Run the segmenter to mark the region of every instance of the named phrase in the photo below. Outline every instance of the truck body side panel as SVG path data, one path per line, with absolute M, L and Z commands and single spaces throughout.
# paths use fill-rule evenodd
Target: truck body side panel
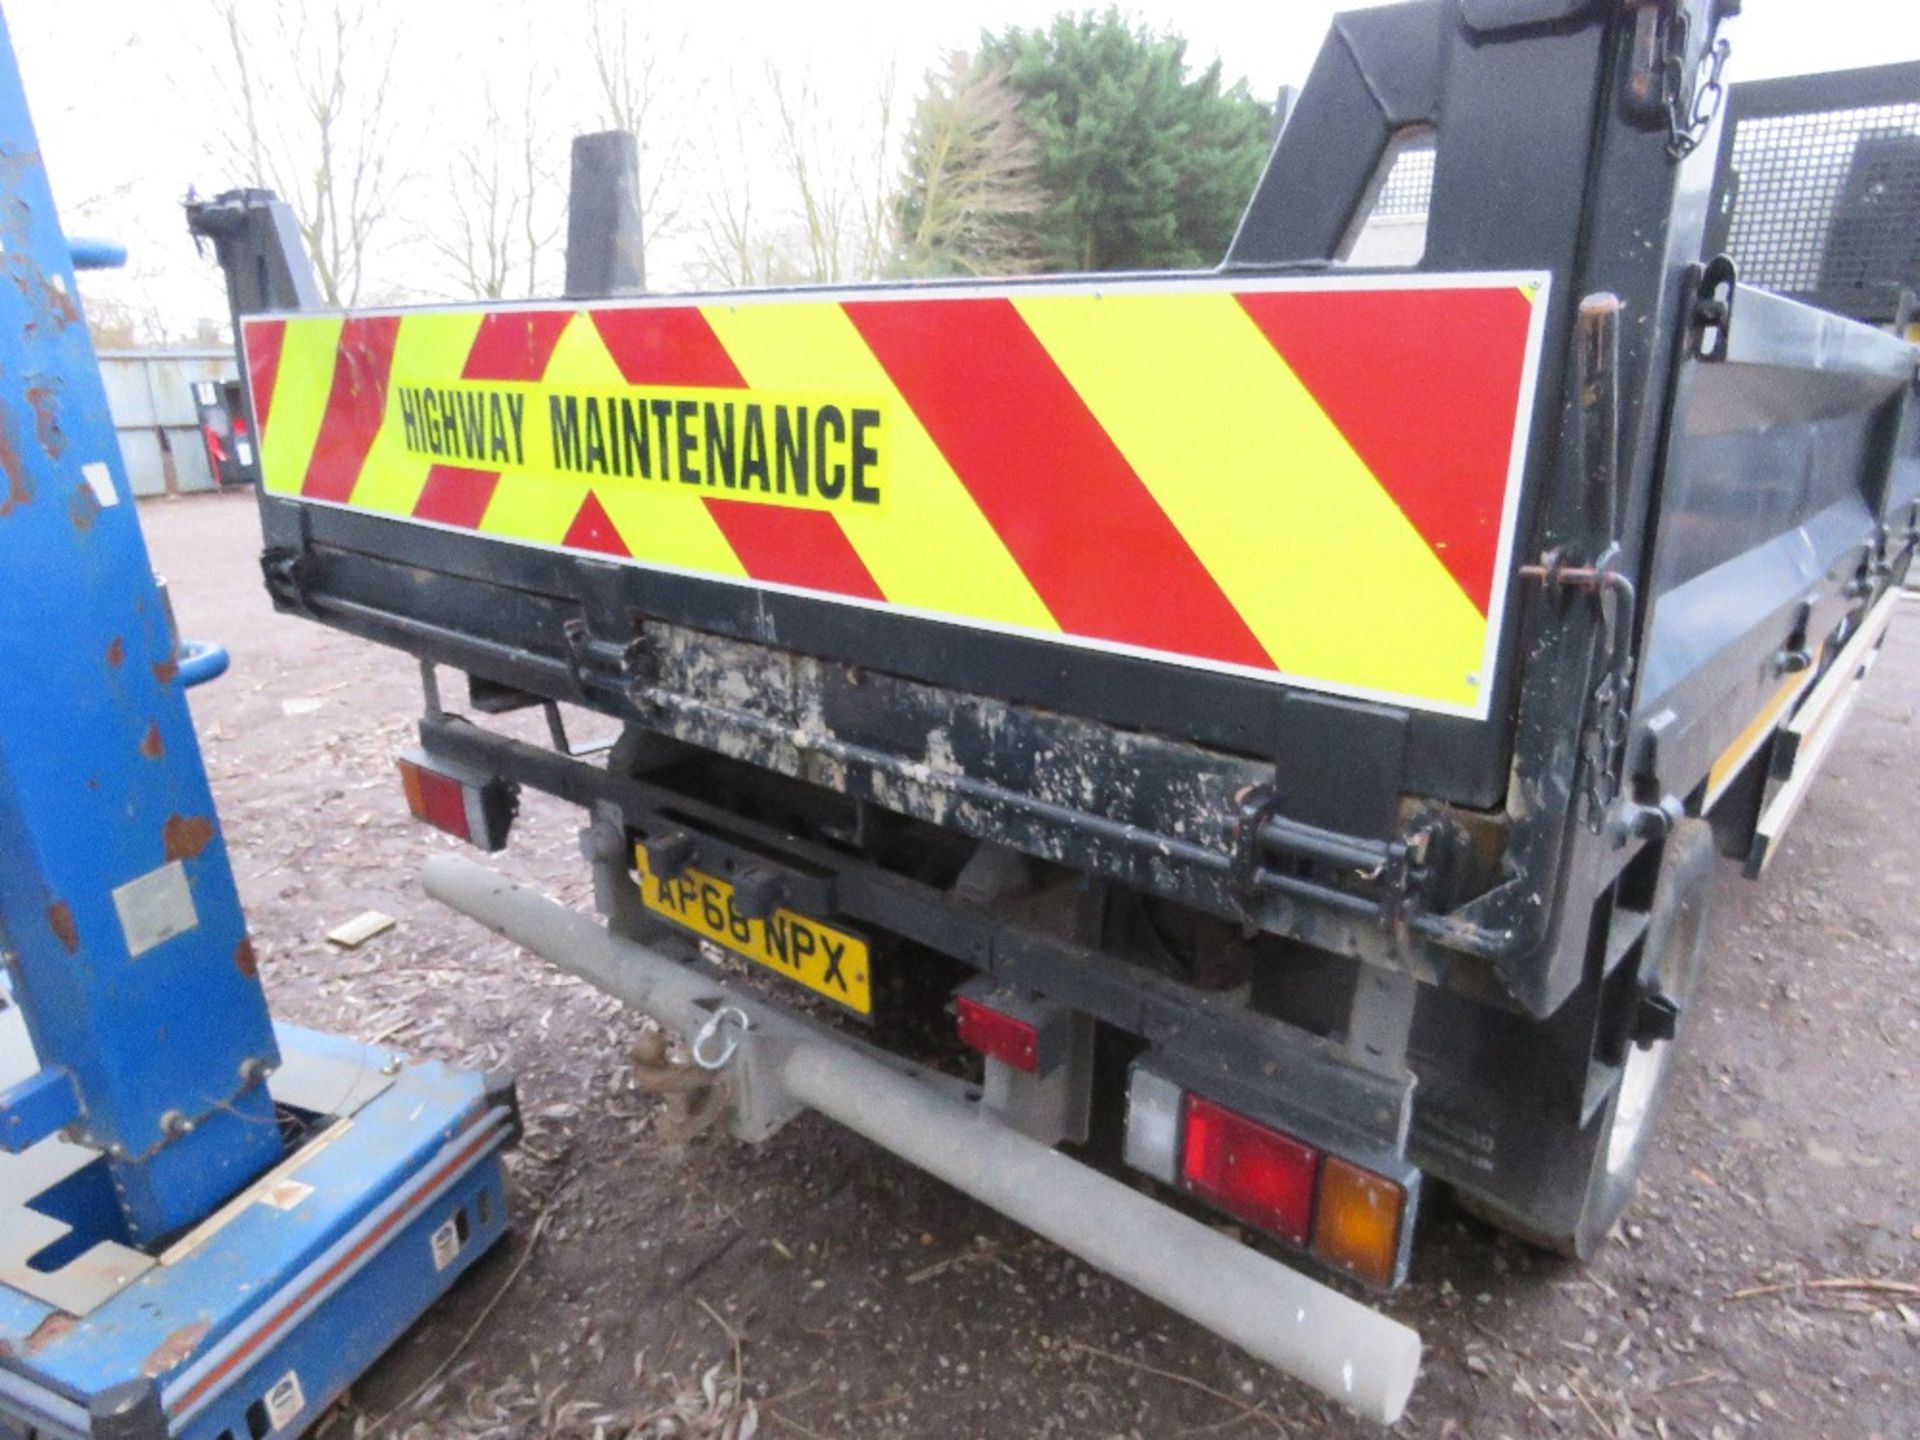
M 1658 747 L 1643 760 L 1644 781 L 1666 793 L 1693 795 L 1703 809 L 1717 802 L 1850 633 L 1845 622 L 1902 558 L 1912 511 L 1915 353 L 1909 342 L 1769 292 L 1736 286 L 1725 352 L 1709 360 L 1690 355 L 1679 367 L 1654 551 L 1638 717 L 1642 727 L 1665 713 Z

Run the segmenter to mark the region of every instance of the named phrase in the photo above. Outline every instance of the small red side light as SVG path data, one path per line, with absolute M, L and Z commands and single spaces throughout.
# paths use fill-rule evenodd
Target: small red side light
M 471 841 L 472 837 L 466 791 L 458 782 L 406 759 L 397 762 L 410 810 L 414 816 L 455 837 Z
M 975 1050 L 1025 1072 L 1037 1073 L 1039 1060 L 1039 1037 L 1035 1026 L 993 1009 L 970 996 L 956 996 L 957 1029 L 960 1040 Z
M 1187 1096 L 1181 1174 L 1189 1189 L 1236 1217 L 1295 1245 L 1305 1245 L 1309 1237 L 1319 1153 L 1313 1148 L 1195 1095 Z

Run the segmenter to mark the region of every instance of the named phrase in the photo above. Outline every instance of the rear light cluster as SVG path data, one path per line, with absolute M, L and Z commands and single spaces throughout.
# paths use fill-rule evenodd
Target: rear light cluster
M 503 848 L 518 805 L 515 787 L 508 782 L 416 751 L 408 751 L 396 761 L 411 814 L 440 830 L 492 853 Z
M 1334 1155 L 1191 1092 L 1152 1071 L 1135 1066 L 1130 1084 L 1125 1156 L 1131 1165 L 1197 1196 L 1230 1215 L 1371 1285 L 1385 1288 L 1400 1280 L 1405 1260 L 1404 1228 L 1409 1216 L 1409 1185 Z

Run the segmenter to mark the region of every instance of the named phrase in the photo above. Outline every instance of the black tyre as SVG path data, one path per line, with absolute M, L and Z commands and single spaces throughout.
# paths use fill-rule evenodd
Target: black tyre
M 1614 1087 L 1595 1122 L 1568 1145 L 1554 1168 L 1559 1172 L 1525 1212 L 1496 1196 L 1455 1189 L 1462 1208 L 1538 1247 L 1570 1258 L 1589 1259 L 1600 1249 L 1631 1200 L 1670 1086 L 1674 1059 L 1688 1032 L 1687 1017 L 1700 980 L 1715 853 L 1710 827 L 1702 820 L 1683 820 L 1668 837 L 1652 901 L 1638 977 L 1641 989 L 1670 1003 L 1679 1019 L 1671 1037 L 1628 1042 Z

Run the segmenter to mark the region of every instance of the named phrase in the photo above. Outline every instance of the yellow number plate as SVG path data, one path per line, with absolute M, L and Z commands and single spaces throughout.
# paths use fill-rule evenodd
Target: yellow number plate
M 871 1013 L 868 945 L 864 940 L 782 907 L 764 921 L 740 916 L 733 907 L 733 885 L 691 867 L 669 880 L 650 871 L 644 849 L 636 846 L 637 879 L 645 908 L 865 1016 Z

